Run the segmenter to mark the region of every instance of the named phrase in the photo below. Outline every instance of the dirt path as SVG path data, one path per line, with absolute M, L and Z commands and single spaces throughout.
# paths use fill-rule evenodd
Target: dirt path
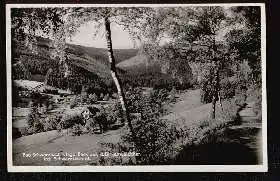
M 252 109 L 252 104 L 254 103 L 250 103 L 240 112 L 241 120 L 241 124 L 233 126 L 226 128 L 222 135 L 214 142 L 208 142 L 204 144 L 195 145 L 184 148 L 179 154 L 176 160 L 175 160 L 170 164 L 175 164 L 184 165 L 188 164 L 197 165 L 252 165 L 262 164 L 262 146 L 261 139 L 262 141 L 261 123 L 256 117 Z
M 251 102 L 247 104 L 247 105 L 239 114 L 241 118 L 241 124 L 239 125 L 229 127 L 226 134 L 229 140 L 230 139 L 236 142 L 240 143 L 246 146 L 251 153 L 256 158 L 253 160 L 251 160 L 252 163 L 257 164 L 262 164 L 262 158 L 263 160 L 262 153 L 262 124 L 261 120 L 258 119 L 256 114 L 254 112 L 252 107 L 253 107 L 254 102 Z

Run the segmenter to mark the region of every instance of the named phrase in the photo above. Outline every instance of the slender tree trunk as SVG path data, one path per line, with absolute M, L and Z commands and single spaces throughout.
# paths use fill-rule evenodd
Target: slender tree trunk
M 211 118 L 214 119 L 215 119 L 216 109 L 216 102 L 218 101 L 219 85 L 219 67 L 218 62 L 214 62 L 216 63 L 215 68 L 215 72 L 214 70 L 215 74 L 214 76 L 213 87 L 214 91 L 212 99 L 212 107 Z
M 212 86 L 213 86 L 213 90 L 212 105 L 211 118 L 214 119 L 215 119 L 216 109 L 216 104 L 218 100 L 219 94 L 219 89 L 220 83 L 219 76 L 220 66 L 220 62 L 218 58 L 216 56 L 217 48 L 215 40 L 215 36 L 214 34 L 213 43 L 213 47 L 212 52 L 213 60 L 215 65 L 214 70 L 214 80 Z
M 131 118 L 127 110 L 127 106 L 125 97 L 123 89 L 120 83 L 120 82 L 116 69 L 115 63 L 115 59 L 113 55 L 112 42 L 111 37 L 110 22 L 107 16 L 104 18 L 105 24 L 105 32 L 107 44 L 108 58 L 110 63 L 110 67 L 111 75 L 115 84 L 117 88 L 119 98 L 124 114 L 125 119 L 127 122 L 130 129 L 130 131 L 134 140 L 136 141 L 136 135 L 132 126 L 131 119 Z

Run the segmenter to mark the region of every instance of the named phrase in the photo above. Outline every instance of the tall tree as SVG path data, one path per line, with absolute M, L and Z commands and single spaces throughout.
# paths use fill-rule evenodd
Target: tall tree
M 31 50 L 36 50 L 36 36 L 43 36 L 52 39 L 51 44 L 54 48 L 52 54 L 53 58 L 58 57 L 61 63 L 64 67 L 65 71 L 65 78 L 69 73 L 69 69 L 66 60 L 67 56 L 65 52 L 67 45 L 66 40 L 76 33 L 81 25 L 91 22 L 96 22 L 96 28 L 92 31 L 95 36 L 100 29 L 104 29 L 106 37 L 108 53 L 108 62 L 109 60 L 112 78 L 117 88 L 119 97 L 126 120 L 128 123 L 132 136 L 136 140 L 135 134 L 131 123 L 131 119 L 127 109 L 125 96 L 116 70 L 115 59 L 113 53 L 111 34 L 110 26 L 112 22 L 120 24 L 130 31 L 132 37 L 134 36 L 133 32 L 136 27 L 131 27 L 137 25 L 130 22 L 139 22 L 142 18 L 142 14 L 150 8 L 85 8 L 79 7 L 77 8 L 39 8 L 17 9 L 12 9 L 12 37 L 21 42 L 24 40 L 25 42 L 24 46 L 29 46 Z M 101 28 L 103 24 L 105 28 Z
M 236 58 L 239 62 L 248 61 L 250 68 L 252 69 L 251 78 L 255 83 L 259 83 L 261 80 L 261 26 L 260 7 L 255 7 L 253 6 L 249 7 L 245 7 L 239 6 L 241 7 L 234 7 L 230 8 L 231 12 L 232 12 L 232 16 L 231 20 L 239 23 L 240 25 L 239 27 L 236 27 L 229 31 L 227 35 L 227 40 L 229 43 L 231 52 L 236 52 L 238 56 Z M 240 28 L 241 25 L 243 28 Z
M 218 47 L 217 49 L 218 44 L 217 42 L 218 32 L 222 27 L 222 23 L 226 18 L 225 13 L 223 8 L 217 7 L 203 7 L 205 8 L 200 8 L 195 12 L 197 12 L 198 26 L 200 31 L 199 35 L 207 39 L 208 39 L 207 45 L 211 53 L 210 59 L 212 62 L 213 67 L 214 71 L 213 72 L 214 76 L 212 82 L 212 105 L 211 118 L 215 119 L 216 107 L 216 102 L 218 101 L 218 97 L 220 88 L 220 82 L 221 60 L 223 60 L 219 56 Z M 201 44 L 205 43 L 203 39 Z
M 152 22 L 150 26 L 157 26 L 161 28 L 150 29 L 151 31 L 147 37 L 150 38 L 151 42 L 159 42 L 157 40 L 165 34 L 169 39 L 168 45 L 175 51 L 177 56 L 181 57 L 185 63 L 188 61 L 198 61 L 211 67 L 211 73 L 207 75 L 211 86 L 211 98 L 212 106 L 211 117 L 215 119 L 216 103 L 218 99 L 219 85 L 219 76 L 221 68 L 222 52 L 219 48 L 221 43 L 218 39 L 220 31 L 225 25 L 226 16 L 225 11 L 222 7 L 214 7 L 199 7 L 195 8 L 191 7 L 183 8 L 167 8 L 159 9 L 151 19 Z M 175 72 L 180 72 L 181 64 L 177 62 L 175 57 L 169 57 L 169 67 L 174 69 Z M 162 59 L 162 55 L 155 54 L 155 57 Z M 164 51 L 164 53 L 171 54 L 168 52 Z M 171 66 L 176 65 L 178 66 Z
M 104 19 L 105 28 L 105 32 L 107 44 L 108 55 L 108 59 L 110 63 L 110 67 L 111 75 L 115 84 L 117 88 L 118 93 L 120 102 L 124 113 L 125 118 L 124 118 L 127 122 L 133 137 L 134 137 L 134 140 L 136 140 L 136 138 L 134 130 L 132 126 L 131 119 L 130 115 L 127 109 L 127 103 L 125 98 L 124 91 L 121 85 L 119 77 L 116 70 L 115 59 L 113 53 L 112 42 L 111 35 L 110 22 L 107 16 L 105 16 Z

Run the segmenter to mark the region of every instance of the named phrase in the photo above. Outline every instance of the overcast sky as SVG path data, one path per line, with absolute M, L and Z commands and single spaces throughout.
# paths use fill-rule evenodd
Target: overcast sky
M 106 48 L 106 42 L 104 34 L 105 33 L 101 31 L 96 37 L 93 36 L 94 30 L 95 28 L 93 23 L 82 26 L 82 27 L 79 28 L 79 32 L 71 39 L 73 40 L 68 43 L 92 47 L 101 48 Z M 114 49 L 124 49 L 135 48 L 132 41 L 129 36 L 129 33 L 122 28 L 123 27 L 113 23 L 111 24 L 112 38 L 112 44 Z M 216 38 L 221 39 L 222 37 L 226 31 L 223 28 L 219 33 L 218 37 Z M 161 43 L 163 44 L 169 40 L 167 38 L 163 38 Z M 229 13 L 228 8 L 230 7 L 225 7 L 227 13 Z M 100 29 L 103 30 L 103 28 Z
M 101 48 L 106 48 L 106 42 L 104 34 L 105 33 L 101 31 L 94 39 L 93 33 L 94 31 L 94 24 L 93 23 L 83 26 L 79 29 L 80 31 L 71 39 L 73 40 L 68 43 L 74 44 L 78 44 L 80 45 L 87 46 Z M 114 24 L 111 25 L 112 37 L 112 44 L 114 49 L 122 49 L 133 48 L 133 43 L 129 36 L 129 33 L 122 28 L 121 26 Z

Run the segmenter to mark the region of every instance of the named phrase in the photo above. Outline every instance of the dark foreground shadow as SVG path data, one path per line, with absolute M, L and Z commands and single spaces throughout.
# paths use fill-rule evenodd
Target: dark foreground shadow
M 211 144 L 207 144 L 195 146 L 187 147 L 182 150 L 179 154 L 170 164 L 181 165 L 189 165 L 187 164 L 194 165 L 253 165 L 258 164 L 258 159 L 254 151 L 246 146 L 239 143 L 229 143 L 221 142 L 219 143 Z
M 255 165 L 259 164 L 258 151 L 256 146 L 247 146 L 251 143 L 255 141 L 256 137 L 253 137 L 258 133 L 259 129 L 250 129 L 244 128 L 246 129 L 237 129 L 233 130 L 229 129 L 225 132 L 224 136 L 221 140 L 210 143 L 202 144 L 198 145 L 188 146 L 182 149 L 175 159 L 169 162 L 168 164 L 187 165 L 248 165 Z M 246 140 L 242 138 L 246 138 Z

